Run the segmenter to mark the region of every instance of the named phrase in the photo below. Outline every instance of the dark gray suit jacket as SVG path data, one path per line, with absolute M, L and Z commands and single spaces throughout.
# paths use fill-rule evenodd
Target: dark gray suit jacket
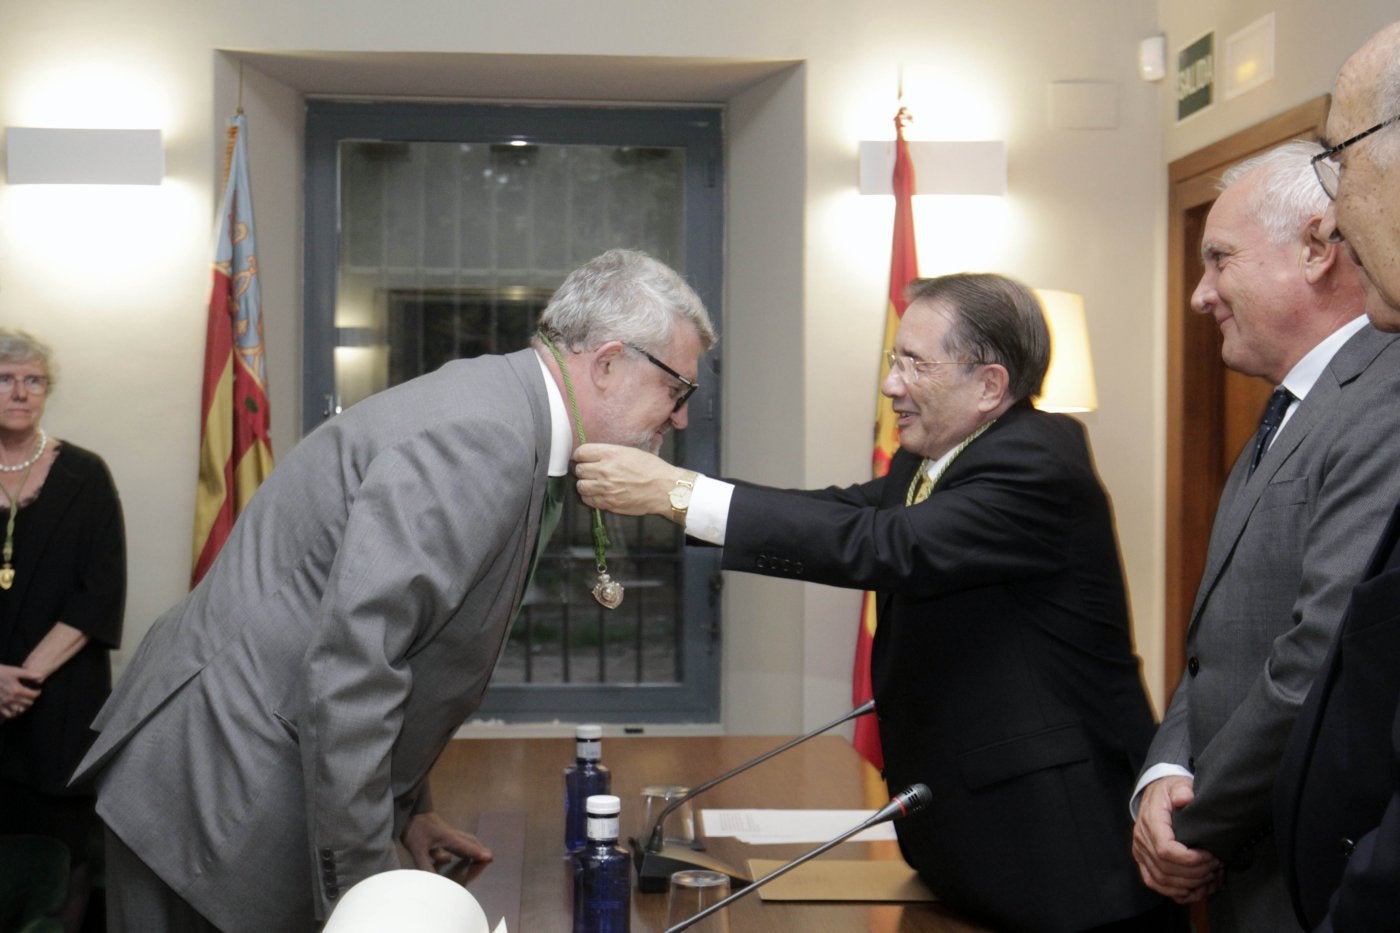
M 1249 449 L 1238 458 L 1221 498 L 1188 632 L 1186 672 L 1148 752 L 1147 763 L 1172 762 L 1194 771 L 1195 800 L 1176 814 L 1176 834 L 1184 843 L 1211 851 L 1233 866 L 1225 889 L 1211 901 L 1212 928 L 1217 932 L 1287 929 L 1294 922 L 1270 839 L 1272 785 L 1289 730 L 1321 664 L 1351 592 L 1400 493 L 1400 472 L 1394 468 L 1400 437 L 1400 339 L 1366 326 L 1343 345 L 1277 436 L 1252 477 L 1247 477 Z
M 198 588 L 154 623 L 94 725 L 100 734 L 78 774 L 98 773 L 99 811 L 112 830 L 199 912 L 225 930 L 307 930 L 328 913 L 338 895 L 362 878 L 397 865 L 394 843 L 411 814 L 428 808 L 425 777 L 448 739 L 479 703 L 522 595 L 540 521 L 550 442 L 548 400 L 536 353 L 529 351 L 457 362 L 356 404 L 306 437 L 272 473 L 238 521 L 219 558 Z

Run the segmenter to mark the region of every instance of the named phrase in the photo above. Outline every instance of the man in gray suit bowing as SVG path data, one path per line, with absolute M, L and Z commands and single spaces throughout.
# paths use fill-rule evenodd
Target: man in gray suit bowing
M 675 271 L 640 253 L 614 249 L 570 273 L 545 310 L 532 349 L 459 361 L 361 402 L 307 436 L 276 469 L 241 516 L 219 558 L 199 586 L 153 625 L 94 725 L 99 735 L 75 779 L 96 779 L 100 814 L 108 827 L 109 926 L 114 931 L 202 930 L 304 931 L 316 928 L 351 884 L 397 864 L 395 839 L 402 840 L 420 869 L 451 858 L 490 859 L 488 849 L 435 814 L 427 789 L 427 773 L 455 730 L 478 705 L 520 601 L 541 530 L 548 476 L 562 476 L 581 437 L 656 450 L 667 430 L 684 428 L 699 357 L 715 340 L 703 303 Z
M 1287 736 L 1400 489 L 1400 404 L 1400 341 L 1368 325 L 1361 277 L 1345 246 L 1329 236 L 1326 195 L 1317 184 L 1309 161 L 1322 147 L 1297 141 L 1227 171 L 1205 227 L 1202 248 L 1205 270 L 1191 301 L 1196 312 L 1213 314 L 1223 334 L 1222 358 L 1232 369 L 1266 378 L 1281 389 L 1271 423 L 1235 462 L 1219 504 L 1187 637 L 1187 668 L 1151 745 L 1137 789 L 1133 853 L 1148 885 L 1185 903 L 1208 899 L 1212 933 L 1286 930 L 1295 924 L 1272 838 L 1271 793 Z

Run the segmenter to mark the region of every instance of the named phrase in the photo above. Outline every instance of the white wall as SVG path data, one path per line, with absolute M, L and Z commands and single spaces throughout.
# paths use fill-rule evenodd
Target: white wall
M 1345 3 L 1325 4 L 1309 0 L 1159 0 L 1159 20 L 1167 39 L 1170 72 L 1178 49 L 1206 33 L 1214 31 L 1216 55 L 1223 69 L 1226 39 L 1272 11 L 1275 15 L 1276 51 L 1274 80 L 1228 100 L 1224 98 L 1223 74 L 1218 71 L 1216 105 L 1179 123 L 1175 121 L 1175 94 L 1164 96 L 1162 113 L 1165 129 L 1164 161 L 1168 162 L 1328 91 L 1339 67 L 1374 31 L 1400 17 L 1400 7 L 1392 0 L 1349 0 Z
M 219 5 L 181 0 L 3 0 L 6 17 L 0 37 L 0 125 L 159 126 L 166 132 L 167 179 L 159 189 L 105 191 L 0 186 L 0 320 L 34 329 L 55 343 L 67 378 L 49 404 L 48 428 L 107 457 L 123 494 L 132 553 L 125 660 L 158 612 L 181 596 L 187 579 L 210 235 L 223 121 L 237 102 L 240 53 L 295 53 L 314 64 L 365 52 L 438 53 L 433 68 L 503 54 L 486 96 L 570 96 L 571 87 L 549 84 L 555 56 L 646 56 L 647 67 L 714 68 L 761 60 L 760 77 L 728 91 L 729 162 L 724 461 L 727 472 L 784 485 L 846 483 L 867 477 L 893 204 L 855 193 L 857 140 L 890 138 L 899 66 L 915 139 L 1001 138 L 1008 142 L 1011 186 L 1005 199 L 920 199 L 917 220 L 923 274 L 989 268 L 1086 296 L 1102 408 L 1085 417 L 1117 515 L 1142 655 L 1153 690 L 1161 683 L 1164 159 L 1259 118 L 1236 106 L 1180 131 L 1167 121 L 1169 88 L 1136 78 L 1137 40 L 1166 26 L 1170 34 L 1204 29 L 1220 4 L 1126 0 L 998 0 L 958 6 L 902 0 L 860 4 L 842 0 L 604 0 L 586 5 L 547 0 L 463 4 L 457 0 L 255 0 Z M 847 709 L 857 594 L 730 574 L 725 592 L 725 727 L 734 732 L 782 732 L 819 724 Z M 243 70 L 271 367 L 274 447 L 285 453 L 295 435 L 299 405 L 299 89 L 311 82 L 256 56 Z M 1335 29 L 1334 46 L 1289 95 L 1300 100 L 1324 90 L 1344 51 L 1382 21 L 1381 0 L 1352 5 L 1373 10 L 1366 25 L 1339 30 L 1337 9 L 1295 0 L 1280 60 L 1297 60 L 1302 36 Z M 1050 81 L 1090 80 L 1116 83 L 1114 129 L 1054 129 L 1047 114 Z

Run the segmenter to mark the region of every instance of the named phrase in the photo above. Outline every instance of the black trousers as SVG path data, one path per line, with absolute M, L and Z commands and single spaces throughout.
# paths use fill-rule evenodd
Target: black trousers
M 1187 933 L 1189 929 L 1189 914 L 1186 909 L 1172 902 L 1166 902 L 1147 913 L 1093 928 L 1084 933 Z

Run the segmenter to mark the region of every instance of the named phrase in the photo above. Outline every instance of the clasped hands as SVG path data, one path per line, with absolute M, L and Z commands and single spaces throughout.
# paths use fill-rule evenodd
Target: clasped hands
M 0 665 L 0 719 L 7 720 L 13 719 L 27 711 L 40 696 L 41 692 L 38 686 L 42 681 L 42 677 L 38 672 L 22 667 Z
M 590 443 L 579 446 L 574 453 L 574 472 L 580 497 L 586 505 L 617 514 L 633 516 L 650 515 L 672 518 L 669 495 L 685 471 L 649 453 L 635 448 L 604 444 Z
M 1174 812 L 1190 803 L 1194 796 L 1192 778 L 1175 775 L 1155 780 L 1143 790 L 1132 836 L 1132 851 L 1144 883 L 1150 888 L 1184 905 L 1203 900 L 1221 889 L 1224 868 L 1219 860 L 1206 850 L 1188 847 L 1176 838 L 1173 821 Z

